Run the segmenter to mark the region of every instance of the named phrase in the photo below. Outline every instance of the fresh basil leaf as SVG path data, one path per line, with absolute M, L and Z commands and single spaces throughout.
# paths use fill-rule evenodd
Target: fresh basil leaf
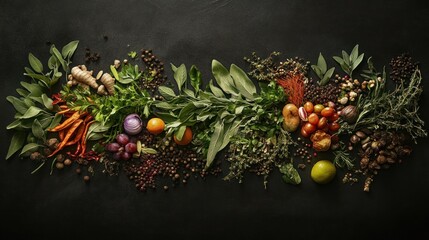
M 43 66 L 40 60 L 37 58 L 31 53 L 29 53 L 28 58 L 30 65 L 33 69 L 35 72 L 42 73 L 43 71 Z
M 186 81 L 187 79 L 187 73 L 186 66 L 183 64 L 181 64 L 174 72 L 174 78 L 176 81 L 178 88 L 179 92 L 181 91 L 182 87 Z
M 327 70 L 327 64 L 325 60 L 325 59 L 321 53 L 319 53 L 318 62 L 317 60 L 317 65 L 319 68 L 322 74 L 325 74 Z
M 53 104 L 52 106 L 53 100 L 46 95 L 47 94 L 42 94 L 41 99 L 42 97 L 43 104 L 47 109 L 52 110 L 53 110 Z
M 41 123 L 36 119 L 35 119 L 32 126 L 32 134 L 37 138 L 43 140 L 45 140 L 45 132 L 43 128 L 42 127 Z
M 197 69 L 195 65 L 192 65 L 190 69 L 189 75 L 191 83 L 191 84 L 195 90 L 196 94 L 199 90 L 202 82 L 201 72 Z
M 217 97 L 221 98 L 225 98 L 225 96 L 222 90 L 219 88 L 215 86 L 214 85 L 212 80 L 210 80 L 209 85 L 209 87 L 212 93 Z
M 230 74 L 238 91 L 247 99 L 250 100 L 254 100 L 254 95 L 256 92 L 256 88 L 255 84 L 251 81 L 245 72 L 240 68 L 234 64 L 232 64 L 230 68 Z
M 22 149 L 22 152 L 21 150 L 20 156 L 27 156 L 34 152 L 38 150 L 38 149 L 41 145 L 34 143 L 29 143 L 25 145 Z
M 27 111 L 28 107 L 23 101 L 13 96 L 9 96 L 5 98 L 9 101 L 14 107 L 16 111 L 22 114 L 23 114 Z
M 187 126 L 183 125 L 181 126 L 176 130 L 174 136 L 175 134 L 176 139 L 179 141 L 181 141 L 185 132 L 186 128 L 186 127 Z
M 6 160 L 8 159 L 19 150 L 23 147 L 24 144 L 26 139 L 26 135 L 27 135 L 25 131 L 16 131 L 13 136 L 10 142 L 6 158 Z
M 173 90 L 173 89 L 170 88 L 165 86 L 159 86 L 158 89 L 159 92 L 161 96 L 162 96 L 166 99 L 168 100 L 172 98 L 176 97 L 176 95 Z
M 67 44 L 63 47 L 61 52 L 64 59 L 69 58 L 73 55 L 78 46 L 79 42 L 79 41 L 75 40 L 77 41 L 71 41 L 71 42 Z
M 238 95 L 238 92 L 235 86 L 234 87 L 234 82 L 228 71 L 221 63 L 216 60 L 212 60 L 212 73 L 217 83 L 224 92 L 235 96 Z

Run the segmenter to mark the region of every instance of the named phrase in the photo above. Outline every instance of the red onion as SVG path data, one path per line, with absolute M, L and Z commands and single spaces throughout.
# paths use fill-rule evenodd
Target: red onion
M 143 124 L 141 118 L 136 114 L 131 114 L 127 116 L 124 121 L 124 130 L 127 134 L 131 135 L 135 135 L 139 134 L 142 130 L 143 128 Z

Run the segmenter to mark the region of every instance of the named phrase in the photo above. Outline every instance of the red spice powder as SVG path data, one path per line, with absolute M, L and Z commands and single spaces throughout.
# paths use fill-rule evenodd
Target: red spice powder
M 302 105 L 304 97 L 304 84 L 303 75 L 301 74 L 289 74 L 285 77 L 280 79 L 277 79 L 277 84 L 283 87 L 284 91 L 288 98 L 288 101 L 294 104 L 298 107 Z

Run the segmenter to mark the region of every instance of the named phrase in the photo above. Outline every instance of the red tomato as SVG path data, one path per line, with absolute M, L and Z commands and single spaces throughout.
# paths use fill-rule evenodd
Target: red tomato
M 327 117 L 327 118 L 332 116 L 334 114 L 335 110 L 333 108 L 329 107 L 325 107 L 321 112 L 321 114 L 323 117 Z
M 329 124 L 329 130 L 333 132 L 335 132 L 339 130 L 340 126 L 337 122 L 332 122 L 334 123 Z
M 309 123 L 306 123 L 303 127 L 304 130 L 309 134 L 310 134 L 316 131 L 317 128 L 316 125 L 314 125 L 308 122 Z
M 313 113 L 314 109 L 314 107 L 313 103 L 309 102 L 306 102 L 303 107 L 304 107 L 304 108 L 308 114 L 309 114 Z
M 310 137 L 310 134 L 305 131 L 303 126 L 301 129 L 301 135 L 306 138 Z
M 311 113 L 308 117 L 308 122 L 314 125 L 318 125 L 319 119 L 318 115 L 315 113 Z
M 322 129 L 328 126 L 328 119 L 325 117 L 321 117 L 319 120 L 317 125 L 318 129 Z
M 339 117 L 338 113 L 334 112 L 332 116 L 330 118 L 329 116 L 329 121 L 333 122 L 337 120 Z

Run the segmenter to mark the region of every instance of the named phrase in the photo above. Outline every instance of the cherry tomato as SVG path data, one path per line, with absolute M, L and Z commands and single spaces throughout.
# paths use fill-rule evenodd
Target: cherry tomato
M 308 117 L 308 122 L 314 125 L 318 125 L 319 119 L 318 115 L 315 113 L 311 113 Z
M 321 117 L 319 120 L 317 125 L 318 129 L 322 129 L 328 126 L 328 119 L 325 117 Z
M 323 117 L 327 117 L 328 118 L 332 116 L 334 114 L 335 110 L 333 108 L 329 107 L 325 107 L 321 112 L 321 114 Z
M 314 107 L 313 103 L 309 102 L 306 102 L 303 107 L 304 107 L 304 108 L 308 114 L 309 114 L 313 113 L 314 109 Z
M 305 131 L 303 127 L 301 129 L 301 135 L 306 138 L 310 137 L 310 134 Z
M 330 118 L 329 116 L 329 121 L 333 122 L 336 121 L 339 117 L 338 113 L 334 112 L 334 113 Z
M 325 108 L 322 104 L 318 104 L 314 106 L 314 111 L 315 113 L 319 113 Z
M 310 134 L 316 131 L 317 128 L 316 125 L 310 124 L 312 123 L 307 122 L 303 127 L 303 128 L 306 132 Z
M 334 132 L 338 131 L 340 127 L 339 123 L 335 122 L 334 122 L 330 124 L 329 125 L 329 130 L 333 132 Z

